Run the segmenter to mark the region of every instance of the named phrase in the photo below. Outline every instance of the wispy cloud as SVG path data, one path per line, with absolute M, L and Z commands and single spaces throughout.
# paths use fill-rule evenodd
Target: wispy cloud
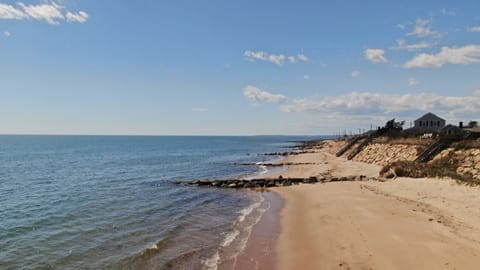
M 11 34 L 9 31 L 4 31 L 3 35 L 4 33 L 4 36 L 8 37 L 12 35 Z
M 11 5 L 0 3 L 0 19 L 9 20 L 20 20 L 25 19 L 27 15 L 22 11 Z
M 261 51 L 253 52 L 255 51 L 245 50 L 244 55 L 249 61 L 253 61 L 257 60 L 266 61 L 280 66 L 284 64 L 285 59 L 285 55 L 281 54 L 277 55 L 271 54 Z
M 469 28 L 469 31 L 472 32 L 480 32 L 480 26 L 476 26 Z
M 453 10 L 448 9 L 444 8 L 443 7 L 440 11 L 442 15 L 447 16 L 455 16 L 457 15 L 455 11 Z
M 468 115 L 474 115 L 480 113 L 480 96 L 475 95 L 459 97 L 451 96 L 444 96 L 431 93 L 407 94 L 394 94 L 363 92 L 362 93 L 353 92 L 349 94 L 335 97 L 326 97 L 317 100 L 301 99 L 295 99 L 288 103 L 279 107 L 281 111 L 290 113 L 297 112 L 308 112 L 333 113 L 347 115 L 361 115 L 372 116 L 381 114 L 388 115 L 395 115 L 400 116 L 418 113 L 420 111 L 433 111 L 442 114 L 451 116 Z
M 374 63 L 387 63 L 388 61 L 386 57 L 383 55 L 385 55 L 385 51 L 381 49 L 366 49 L 364 53 L 366 58 L 367 59 Z
M 288 59 L 290 63 L 297 63 L 301 61 L 303 62 L 307 62 L 309 59 L 306 55 L 302 54 L 298 54 L 297 56 L 288 56 L 287 59 Z
M 297 56 L 298 60 L 303 61 L 305 62 L 309 60 L 309 59 L 306 55 L 302 54 L 298 54 Z
M 246 97 L 255 103 L 260 102 L 279 103 L 279 110 L 286 113 L 296 113 L 305 112 L 318 113 L 324 116 L 329 115 L 333 115 L 336 117 L 345 117 L 378 118 L 396 116 L 400 117 L 405 116 L 418 116 L 419 113 L 431 111 L 448 116 L 451 118 L 466 116 L 474 116 L 480 114 L 480 88 L 467 96 L 445 96 L 432 93 L 418 93 L 406 94 L 363 92 L 352 92 L 348 94 L 337 96 L 327 96 L 319 99 L 299 98 L 289 98 L 280 94 L 273 94 L 253 86 L 249 85 L 243 89 L 245 98 Z M 414 78 L 409 78 L 409 85 L 414 86 L 420 83 Z
M 361 75 L 360 71 L 356 70 L 354 70 L 353 72 L 352 70 L 351 76 L 354 77 L 359 77 Z
M 287 99 L 284 95 L 278 94 L 273 94 L 263 90 L 254 86 L 248 85 L 243 90 L 244 96 L 251 100 L 253 103 L 259 102 L 278 103 L 282 103 L 286 101 Z
M 419 85 L 420 82 L 416 79 L 414 78 L 409 78 L 408 82 L 410 87 L 414 87 L 418 85 Z
M 404 68 L 428 68 L 430 67 L 439 68 L 448 63 L 451 64 L 461 64 L 466 65 L 480 62 L 480 45 L 467 45 L 467 46 L 456 48 L 443 47 L 439 53 L 435 54 L 429 54 L 423 53 L 416 56 L 412 59 L 404 64 Z
M 306 74 L 302 77 L 306 80 L 309 80 L 310 78 L 311 77 L 307 74 Z
M 417 19 L 416 19 L 413 31 L 409 33 L 407 33 L 407 36 L 413 36 L 421 38 L 428 37 L 440 37 L 442 34 L 434 30 L 432 26 L 431 21 L 426 19 L 419 18 Z
M 30 20 L 45 21 L 49 24 L 54 25 L 58 24 L 62 21 L 83 23 L 87 21 L 89 15 L 85 12 L 81 11 L 77 13 L 73 13 L 57 2 L 53 1 L 49 1 L 38 4 L 25 4 L 19 1 L 16 6 L 0 3 L 0 19 L 7 20 Z
M 23 10 L 28 17 L 37 20 L 44 20 L 50 24 L 59 24 L 58 20 L 64 20 L 65 18 L 61 11 L 62 7 L 54 2 L 48 4 L 30 5 L 25 4 L 20 2 L 18 4 Z
M 403 39 L 400 39 L 396 40 L 396 42 L 398 44 L 391 49 L 396 50 L 404 50 L 411 51 L 429 48 L 431 47 L 431 44 L 427 42 L 424 41 L 422 42 L 411 44 L 407 44 L 405 40 Z
M 293 55 L 289 56 L 285 56 L 284 54 L 277 54 L 279 55 L 272 54 L 262 51 L 255 51 L 247 50 L 243 53 L 247 60 L 252 61 L 258 60 L 263 61 L 269 62 L 275 64 L 279 66 L 283 65 L 286 59 L 291 63 L 305 62 L 309 60 L 309 59 L 306 55 L 302 54 Z
M 68 22 L 72 22 L 85 23 L 87 20 L 89 16 L 88 14 L 82 11 L 81 11 L 77 13 L 67 12 L 66 14 L 66 18 Z

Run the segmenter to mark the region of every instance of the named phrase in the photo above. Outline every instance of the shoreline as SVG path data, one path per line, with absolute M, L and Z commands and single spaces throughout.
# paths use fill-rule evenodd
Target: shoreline
M 219 269 L 252 270 L 254 269 L 263 270 L 272 270 L 277 269 L 276 262 L 277 262 L 276 251 L 277 241 L 281 231 L 280 213 L 285 204 L 284 199 L 275 192 L 267 191 L 262 194 L 269 205 L 269 207 L 263 214 L 257 224 L 253 227 L 245 247 L 239 255 L 238 254 L 236 265 L 232 268 L 224 268 L 220 267 Z
M 420 178 L 422 179 L 400 178 L 383 182 L 375 181 L 341 182 L 307 185 L 302 184 L 289 187 L 276 187 L 271 189 L 284 200 L 284 206 L 280 212 L 279 220 L 281 231 L 275 246 L 275 269 L 450 269 L 475 269 L 480 262 L 480 210 L 477 210 L 480 201 L 478 197 L 479 187 L 469 187 L 448 179 Z M 327 150 L 328 146 L 311 153 L 289 156 L 280 162 L 289 163 L 308 164 L 315 160 L 316 165 L 301 165 L 289 166 L 287 171 L 280 173 L 284 177 L 305 177 L 316 176 L 326 172 L 338 177 L 359 174 L 378 177 L 380 166 L 338 158 Z

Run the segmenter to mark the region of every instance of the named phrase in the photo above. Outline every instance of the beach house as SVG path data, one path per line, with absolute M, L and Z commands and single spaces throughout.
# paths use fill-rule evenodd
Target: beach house
M 446 122 L 445 120 L 430 112 L 415 120 L 413 129 L 419 131 L 437 131 L 445 127 Z

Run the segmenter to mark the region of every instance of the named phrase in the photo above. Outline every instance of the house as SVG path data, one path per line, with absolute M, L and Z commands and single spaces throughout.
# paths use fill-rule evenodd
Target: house
M 417 131 L 438 131 L 443 128 L 445 127 L 446 122 L 445 120 L 430 112 L 415 120 L 413 129 Z
M 462 135 L 466 132 L 461 128 L 450 124 L 448 125 L 447 125 L 439 131 L 442 135 L 451 136 L 455 136 Z

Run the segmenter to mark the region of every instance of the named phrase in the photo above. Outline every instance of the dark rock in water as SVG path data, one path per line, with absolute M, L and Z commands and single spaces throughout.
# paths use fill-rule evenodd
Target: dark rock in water
M 243 188 L 251 188 L 255 186 L 251 183 L 247 181 L 247 182 L 243 184 Z
M 268 181 L 266 184 L 266 187 L 274 187 L 275 185 L 275 181 L 271 180 L 272 181 Z
M 248 180 L 242 179 L 209 180 L 208 179 L 200 180 L 171 182 L 184 185 L 203 186 L 227 188 L 258 188 L 258 189 L 274 187 L 287 186 L 302 184 L 312 184 L 320 182 L 322 183 L 340 181 L 360 181 L 375 180 L 379 181 L 381 179 L 373 178 L 368 178 L 364 175 L 355 176 L 355 175 L 344 177 L 333 177 L 328 174 L 316 177 L 314 176 L 306 178 L 286 178 L 280 175 L 277 179 L 261 178 Z
M 197 184 L 201 186 L 206 185 L 210 185 L 211 183 L 212 182 L 207 179 L 203 180 L 199 180 Z

